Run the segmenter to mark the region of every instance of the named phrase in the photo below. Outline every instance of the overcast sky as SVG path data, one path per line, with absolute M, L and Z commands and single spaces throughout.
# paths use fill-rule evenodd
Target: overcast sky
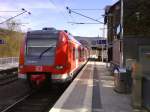
M 66 6 L 68 6 L 73 9 L 101 9 L 99 10 L 73 10 L 80 13 L 103 22 L 103 20 L 102 16 L 104 13 L 104 9 L 106 5 L 110 5 L 114 4 L 117 0 L 0 0 L 0 22 L 4 21 L 4 20 L 13 16 L 21 12 L 1 12 L 4 11 L 21 11 L 21 8 L 24 8 L 32 13 L 29 16 L 27 13 L 15 18 L 18 22 L 26 23 L 22 28 L 23 31 L 27 31 L 27 29 L 33 29 L 31 30 L 41 29 L 44 27 L 54 27 L 57 29 L 65 29 L 67 30 L 74 35 L 83 36 L 93 37 L 94 36 L 102 36 L 102 29 L 100 29 L 104 26 L 101 24 L 84 24 L 86 25 L 73 24 L 67 23 L 70 22 L 83 22 L 96 23 L 96 22 L 78 15 L 73 13 L 69 14 L 67 10 L 66 11 Z

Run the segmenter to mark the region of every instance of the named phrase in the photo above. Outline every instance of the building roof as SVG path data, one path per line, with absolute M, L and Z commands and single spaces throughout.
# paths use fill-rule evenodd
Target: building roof
M 120 4 L 120 0 L 118 1 L 114 4 L 112 5 L 108 5 L 105 7 L 105 11 L 104 24 L 108 23 L 107 22 L 107 18 L 109 13 L 110 14 L 113 10 L 115 10 L 120 7 L 117 6 Z

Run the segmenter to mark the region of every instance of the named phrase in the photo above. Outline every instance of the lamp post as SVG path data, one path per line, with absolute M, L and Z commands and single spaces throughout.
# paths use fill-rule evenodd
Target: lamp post
M 102 50 L 101 54 L 102 60 L 103 63 L 104 61 L 104 49 L 105 43 L 103 43 L 101 44 Z M 103 38 L 105 38 L 105 24 L 103 24 Z
M 123 11 L 124 13 L 123 6 L 123 0 L 120 0 L 121 5 L 120 18 L 120 32 L 121 30 L 120 37 L 121 41 L 120 43 L 121 45 L 121 46 L 120 50 L 121 48 L 120 57 L 121 57 L 120 60 L 120 65 L 122 68 L 124 64 L 123 51 L 123 44 L 122 46 L 123 40 L 123 34 L 124 34 L 123 30 L 124 32 L 123 27 Z

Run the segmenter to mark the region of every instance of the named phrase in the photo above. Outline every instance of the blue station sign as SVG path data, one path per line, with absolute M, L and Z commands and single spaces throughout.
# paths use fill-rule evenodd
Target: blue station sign
M 0 44 L 5 44 L 6 43 L 5 40 L 1 39 L 0 40 Z
M 106 45 L 107 44 L 107 40 L 94 40 L 90 43 L 93 45 Z

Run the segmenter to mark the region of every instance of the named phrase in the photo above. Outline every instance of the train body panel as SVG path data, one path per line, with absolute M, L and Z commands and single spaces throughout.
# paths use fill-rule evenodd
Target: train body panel
M 67 33 L 63 31 L 53 30 L 45 29 L 47 30 L 41 30 L 28 32 L 25 39 L 23 44 L 20 50 L 19 67 L 19 77 L 28 79 L 30 81 L 35 82 L 38 84 L 46 79 L 47 77 L 51 79 L 52 82 L 65 82 L 70 80 L 73 78 L 74 72 L 78 70 L 87 61 L 89 56 L 88 49 L 82 45 L 70 35 Z

